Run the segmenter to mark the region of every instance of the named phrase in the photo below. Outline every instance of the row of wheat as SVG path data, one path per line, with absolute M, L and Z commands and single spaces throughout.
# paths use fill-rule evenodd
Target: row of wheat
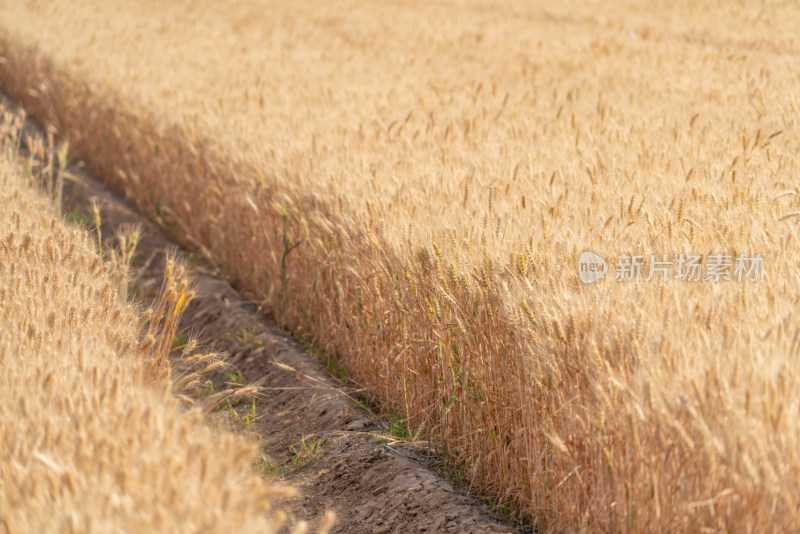
M 278 532 L 287 517 L 273 506 L 275 499 L 295 494 L 293 489 L 267 484 L 251 468 L 256 454 L 254 443 L 207 426 L 201 409 L 187 410 L 173 392 L 192 393 L 191 378 L 219 363 L 217 356 L 197 354 L 187 347 L 169 363 L 177 323 L 191 296 L 184 269 L 170 260 L 162 290 L 152 308 L 146 310 L 128 301 L 129 268 L 137 232 L 120 234 L 116 249 L 96 243 L 86 228 L 63 221 L 47 191 L 57 196 L 66 162 L 66 151 L 21 128 L 25 117 L 0 108 L 0 382 L 0 522 L 5 532 L 229 532 Z

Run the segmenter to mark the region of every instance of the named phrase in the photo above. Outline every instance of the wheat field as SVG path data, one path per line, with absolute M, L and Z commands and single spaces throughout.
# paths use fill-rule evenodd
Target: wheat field
M 102 258 L 88 230 L 63 221 L 52 200 L 30 186 L 52 181 L 45 160 L 20 153 L 22 116 L 0 110 L 0 368 L 0 522 L 5 532 L 229 532 L 278 532 L 286 516 L 274 507 L 275 499 L 296 494 L 295 490 L 265 483 L 252 469 L 257 447 L 238 436 L 210 428 L 201 409 L 187 410 L 171 391 L 182 375 L 172 375 L 167 357 L 174 334 L 155 325 L 145 310 L 127 300 L 127 255 Z M 165 281 L 165 291 L 149 313 L 179 318 L 187 298 L 186 277 L 176 265 Z M 56 151 L 39 140 L 38 148 L 56 162 Z
M 792 531 L 800 529 L 800 388 L 797 250 L 800 197 L 795 180 L 800 166 L 798 7 L 786 2 L 495 2 L 486 0 L 439 2 L 140 2 L 78 0 L 67 5 L 33 1 L 0 4 L 0 83 L 69 141 L 74 153 L 188 246 L 204 253 L 289 329 L 332 355 L 375 399 L 442 450 L 475 486 L 500 498 L 543 531 Z M 755 281 L 723 281 L 651 280 L 580 283 L 576 262 L 587 249 L 610 261 L 628 256 L 701 255 L 706 269 L 714 258 L 760 257 L 764 273 Z

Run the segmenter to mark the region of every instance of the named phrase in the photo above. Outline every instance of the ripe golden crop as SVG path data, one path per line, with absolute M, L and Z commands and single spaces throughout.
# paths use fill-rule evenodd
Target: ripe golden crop
M 290 330 L 310 334 L 385 405 L 464 462 L 468 476 L 547 530 L 796 530 L 800 527 L 798 381 L 797 255 L 798 170 L 798 8 L 782 3 L 640 2 L 410 2 L 396 3 L 252 2 L 98 3 L 82 0 L 66 6 L 32 2 L 0 7 L 0 81 L 36 114 L 56 126 L 88 164 L 237 279 L 244 290 L 264 301 Z M 587 249 L 610 261 L 624 255 L 760 255 L 764 275 L 758 282 L 660 281 L 580 283 L 576 264 Z

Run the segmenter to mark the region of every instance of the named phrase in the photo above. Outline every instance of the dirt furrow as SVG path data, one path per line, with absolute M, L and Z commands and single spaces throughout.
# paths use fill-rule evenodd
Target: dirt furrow
M 387 425 L 361 404 L 356 390 L 333 379 L 317 357 L 264 316 L 256 305 L 242 298 L 213 268 L 163 235 L 153 221 L 144 220 L 120 195 L 108 189 L 79 164 L 67 168 L 63 185 L 62 211 L 75 219 L 90 218 L 90 206 L 97 200 L 102 214 L 102 235 L 111 236 L 124 225 L 139 224 L 143 230 L 137 250 L 137 278 L 133 289 L 143 298 L 156 292 L 162 279 L 167 250 L 173 250 L 193 266 L 197 294 L 184 315 L 182 327 L 213 348 L 231 354 L 224 374 L 217 376 L 215 387 L 222 387 L 225 381 L 243 384 L 258 383 L 262 394 L 225 407 L 217 414 L 222 424 L 233 426 L 260 441 L 262 454 L 259 464 L 265 476 L 273 476 L 302 490 L 302 497 L 281 504 L 292 513 L 295 521 L 321 517 L 325 510 L 333 509 L 338 516 L 333 532 L 346 533 L 455 532 L 518 532 L 526 529 L 492 513 L 487 506 L 442 475 L 440 458 L 429 448 L 402 439 L 385 430 Z M 29 119 L 24 135 L 41 135 L 41 128 Z M 0 101 L 8 110 L 17 107 L 0 89 Z

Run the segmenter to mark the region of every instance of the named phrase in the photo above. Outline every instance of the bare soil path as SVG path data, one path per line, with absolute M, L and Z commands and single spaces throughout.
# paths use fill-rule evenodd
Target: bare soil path
M 193 265 L 197 295 L 184 316 L 182 327 L 199 335 L 204 343 L 230 354 L 228 369 L 216 379 L 218 388 L 227 379 L 245 384 L 258 382 L 264 393 L 229 408 L 229 417 L 223 409 L 219 417 L 260 441 L 264 476 L 273 476 L 300 489 L 303 497 L 282 503 L 294 521 L 305 519 L 313 523 L 329 508 L 338 514 L 333 533 L 487 532 L 521 532 L 527 530 L 490 511 L 488 506 L 442 476 L 441 460 L 430 448 L 398 439 L 386 431 L 386 423 L 358 406 L 356 391 L 331 378 L 317 358 L 240 296 L 209 267 L 167 239 L 152 222 L 143 219 L 122 197 L 107 188 L 79 165 L 68 167 L 63 188 L 62 210 L 74 217 L 88 216 L 93 200 L 100 202 L 103 234 L 110 236 L 124 224 L 140 224 L 143 231 L 137 254 L 138 274 L 136 289 L 144 297 L 157 291 L 162 279 L 166 250 L 173 249 Z M 18 109 L 0 89 L 0 103 L 8 110 Z M 28 120 L 26 134 L 41 135 L 41 127 Z

